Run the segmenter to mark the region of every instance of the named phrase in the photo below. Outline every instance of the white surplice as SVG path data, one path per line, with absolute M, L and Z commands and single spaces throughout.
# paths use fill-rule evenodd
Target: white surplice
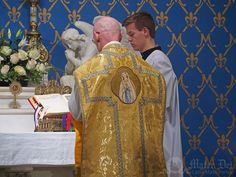
M 164 134 L 164 154 L 166 162 L 168 173 L 168 177 L 183 177 L 183 166 L 182 151 L 182 147 L 180 127 L 180 119 L 179 104 L 178 85 L 178 81 L 176 76 L 174 72 L 170 61 L 168 57 L 163 52 L 159 50 L 155 50 L 147 57 L 146 62 L 148 63 L 161 72 L 164 76 L 166 83 L 167 92 L 166 103 L 165 121 Z

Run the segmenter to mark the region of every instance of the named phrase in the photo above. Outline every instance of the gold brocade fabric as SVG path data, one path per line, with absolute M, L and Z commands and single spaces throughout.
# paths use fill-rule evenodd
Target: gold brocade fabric
M 71 121 L 74 126 L 75 131 L 76 135 L 75 144 L 75 155 L 74 153 L 75 159 L 75 175 L 76 177 L 80 177 L 80 171 L 81 157 L 82 143 L 81 139 L 82 135 L 82 123 L 80 122 L 76 119 L 72 117 Z
M 80 99 L 82 112 L 83 129 L 82 146 L 81 173 L 81 177 L 159 177 L 166 176 L 166 170 L 163 149 L 163 141 L 164 119 L 166 90 L 163 76 L 135 54 L 118 44 L 110 44 L 103 49 L 101 53 L 97 55 L 77 69 L 75 72 L 76 81 L 79 86 Z
M 75 150 L 75 167 L 78 168 L 80 167 L 81 159 L 81 155 L 82 143 L 81 139 L 82 135 L 82 123 L 77 120 L 76 119 L 72 117 L 71 122 L 72 120 L 72 123 L 74 126 L 75 131 L 76 135 Z

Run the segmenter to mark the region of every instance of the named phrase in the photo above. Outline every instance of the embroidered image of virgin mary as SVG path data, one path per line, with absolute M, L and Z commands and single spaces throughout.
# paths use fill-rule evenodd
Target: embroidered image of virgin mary
M 115 74 L 112 79 L 111 83 L 111 87 L 112 91 L 119 99 L 121 101 L 126 104 L 130 104 L 134 103 L 138 96 L 140 92 L 141 88 L 141 83 L 137 75 L 129 68 L 125 66 L 122 66 L 116 70 Z
M 125 103 L 132 103 L 136 98 L 135 86 L 132 81 L 131 79 L 130 81 L 129 74 L 126 72 L 122 72 L 121 75 L 121 80 L 119 90 L 119 98 Z

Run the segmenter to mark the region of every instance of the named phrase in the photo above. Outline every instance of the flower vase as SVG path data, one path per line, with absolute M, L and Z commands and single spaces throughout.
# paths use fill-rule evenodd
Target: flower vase
M 20 83 L 22 87 L 27 87 L 28 85 L 28 81 L 26 80 L 19 80 L 18 82 Z
M 0 81 L 0 87 L 9 87 L 11 83 L 10 81 Z M 22 87 L 27 87 L 28 85 L 28 81 L 26 80 L 19 80 L 18 82 L 20 83 Z
M 7 81 L 0 81 L 0 86 L 3 87 L 9 87 L 11 82 Z

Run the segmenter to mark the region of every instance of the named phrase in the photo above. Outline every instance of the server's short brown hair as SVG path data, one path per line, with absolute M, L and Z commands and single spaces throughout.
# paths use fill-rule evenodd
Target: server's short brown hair
M 149 29 L 150 36 L 153 38 L 155 38 L 155 25 L 154 21 L 152 17 L 149 13 L 145 12 L 137 12 L 133 14 L 125 19 L 123 23 L 123 26 L 127 26 L 132 23 L 134 23 L 136 28 L 139 30 L 141 30 L 145 27 Z

